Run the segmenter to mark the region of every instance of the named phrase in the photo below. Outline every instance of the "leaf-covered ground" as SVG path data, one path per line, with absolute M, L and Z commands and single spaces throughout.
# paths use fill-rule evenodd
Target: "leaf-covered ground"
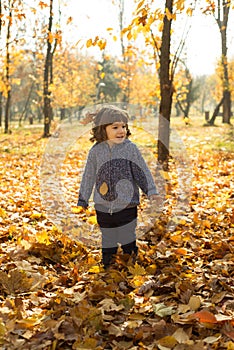
M 126 350 L 160 349 L 189 350 L 234 349 L 234 245 L 233 172 L 234 164 L 232 127 L 220 126 L 207 128 L 197 125 L 184 126 L 181 121 L 175 121 L 176 125 L 187 148 L 187 154 L 191 162 L 192 181 L 190 193 L 189 209 L 177 222 L 171 233 L 168 229 L 179 186 L 177 163 L 172 158 L 169 175 L 165 176 L 166 199 L 163 210 L 139 240 L 139 256 L 135 264 L 120 252 L 111 270 L 105 271 L 100 267 L 100 249 L 82 245 L 54 226 L 47 217 L 41 203 L 39 177 L 42 156 L 48 140 L 40 139 L 42 128 L 27 128 L 14 131 L 12 135 L 0 135 L 1 154 L 0 231 L 0 347 L 4 350 L 107 349 Z M 89 225 L 91 233 L 95 224 L 93 210 L 78 213 L 75 209 L 77 196 L 79 172 L 90 144 L 88 140 L 73 148 L 67 155 L 61 170 L 62 185 L 66 198 L 78 220 L 84 223 L 84 230 Z M 147 226 L 147 204 L 144 198 L 139 209 L 142 213 L 140 223 Z M 150 138 L 143 136 L 141 144 L 155 155 L 155 148 Z M 140 131 L 133 136 L 133 141 L 139 141 Z

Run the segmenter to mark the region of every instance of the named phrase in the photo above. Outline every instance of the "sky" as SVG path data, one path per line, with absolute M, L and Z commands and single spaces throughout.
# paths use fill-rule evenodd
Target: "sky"
M 210 14 L 209 16 L 201 15 L 198 10 L 192 19 L 192 25 L 186 41 L 186 47 L 187 65 L 195 76 L 204 75 L 208 75 L 214 73 L 215 65 L 221 54 L 221 38 L 218 27 L 214 19 Z M 94 38 L 96 35 L 108 37 L 106 29 L 109 27 L 118 27 L 118 12 L 117 8 L 113 6 L 113 0 L 67 0 L 68 5 L 65 14 L 73 16 L 73 23 L 75 27 L 69 35 L 69 39 L 74 43 L 81 38 L 85 39 Z M 131 17 L 132 10 L 134 6 L 134 0 L 125 0 L 125 20 L 127 24 Z M 107 48 L 113 54 L 120 54 L 120 45 L 109 38 Z M 232 33 L 229 29 L 229 57 L 234 59 L 234 29 Z M 229 22 L 229 28 L 231 28 L 232 16 Z M 92 53 L 92 48 L 87 51 Z

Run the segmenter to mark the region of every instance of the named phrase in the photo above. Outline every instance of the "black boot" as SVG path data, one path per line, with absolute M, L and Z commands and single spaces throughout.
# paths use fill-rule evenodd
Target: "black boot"
M 114 248 L 102 248 L 102 262 L 104 266 L 105 269 L 109 267 L 112 261 L 113 257 L 117 252 L 117 247 L 112 247 Z
M 136 257 L 138 252 L 138 247 L 136 245 L 136 241 L 134 241 L 125 245 L 122 245 L 122 249 L 124 253 L 124 254 L 128 254 L 131 255 L 133 253 Z

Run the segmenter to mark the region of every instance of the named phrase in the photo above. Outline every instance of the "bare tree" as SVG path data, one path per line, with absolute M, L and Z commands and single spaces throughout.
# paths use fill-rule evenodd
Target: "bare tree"
M 12 17 L 13 17 L 12 13 L 14 4 L 14 0 L 13 1 L 9 0 L 8 3 L 8 21 L 7 25 L 6 44 L 6 63 L 5 74 L 6 94 L 5 117 L 4 126 L 4 132 L 7 133 L 9 132 L 9 122 L 10 114 L 11 94 L 10 73 L 10 45 L 11 33 Z
M 229 78 L 228 69 L 228 62 L 227 53 L 228 49 L 227 44 L 227 29 L 230 10 L 231 3 L 230 0 L 217 0 L 217 5 L 215 8 L 213 0 L 211 4 L 204 12 L 212 12 L 219 28 L 221 36 L 221 64 L 223 69 L 222 76 L 222 82 L 223 96 L 221 100 L 223 109 L 223 116 L 222 123 L 230 123 L 231 115 L 231 95 Z M 210 121 L 209 120 L 209 124 L 213 125 L 215 121 L 217 108 L 216 108 Z M 218 111 L 220 106 L 220 101 L 218 105 Z
M 124 104 L 128 104 L 130 99 L 130 86 L 131 78 L 130 67 L 131 61 L 130 63 L 131 58 L 129 57 L 132 56 L 128 53 L 129 49 L 124 42 L 123 30 L 124 24 L 124 13 L 125 9 L 124 6 L 125 4 L 125 0 L 118 0 L 119 16 L 119 24 L 120 34 L 121 52 L 123 64 L 122 68 L 125 74 L 125 75 L 127 82 L 125 89 L 123 91 L 123 95 L 122 100 Z
M 4 33 L 6 36 L 4 50 L 4 67 L 2 75 L 3 76 L 4 92 L 5 101 L 4 130 L 5 134 L 10 132 L 9 128 L 10 116 L 12 88 L 12 82 L 13 54 L 13 50 L 14 44 L 18 42 L 19 38 L 18 35 L 20 31 L 20 26 L 19 24 L 22 18 L 24 17 L 23 4 L 21 0 L 8 0 L 0 3 L 1 19 L 4 18 L 1 22 L 0 30 L 0 34 Z M 0 101 L 0 114 L 2 114 L 3 108 L 2 102 L 2 98 L 3 92 L 1 92 Z M 17 27 L 17 31 L 13 30 Z M 4 25 L 4 30 L 2 29 Z M 4 13 L 1 12 L 4 11 Z
M 54 41 L 52 37 L 53 14 L 53 0 L 50 0 L 50 8 L 48 26 L 47 45 L 47 49 L 44 68 L 44 84 L 43 91 L 44 105 L 43 109 L 44 115 L 44 132 L 43 137 L 49 137 L 50 135 L 50 131 L 51 121 L 53 116 L 53 112 L 51 102 L 51 95 L 50 86 L 53 82 L 53 59 L 54 53 L 56 49 L 57 43 L 57 39 L 56 37 Z M 54 42 L 54 45 L 51 44 Z

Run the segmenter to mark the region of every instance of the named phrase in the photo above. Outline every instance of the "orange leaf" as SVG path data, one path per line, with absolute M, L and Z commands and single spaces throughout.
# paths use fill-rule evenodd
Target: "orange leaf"
M 204 310 L 202 311 L 200 311 L 193 314 L 194 319 L 195 318 L 198 318 L 199 320 L 199 322 L 206 323 L 210 323 L 214 324 L 219 322 L 217 320 L 215 316 L 215 315 L 208 311 Z
M 49 4 L 48 6 L 45 2 L 41 1 L 40 0 L 39 5 L 41 8 L 42 9 L 49 6 Z
M 72 22 L 73 20 L 74 19 L 70 16 L 67 20 L 67 23 L 65 24 L 68 24 Z
M 185 248 L 179 248 L 175 250 L 175 253 L 181 255 L 186 255 L 187 253 L 187 249 Z
M 24 19 L 22 18 L 26 18 L 26 17 L 24 13 L 19 13 L 18 15 L 17 13 L 17 18 L 20 20 Z

